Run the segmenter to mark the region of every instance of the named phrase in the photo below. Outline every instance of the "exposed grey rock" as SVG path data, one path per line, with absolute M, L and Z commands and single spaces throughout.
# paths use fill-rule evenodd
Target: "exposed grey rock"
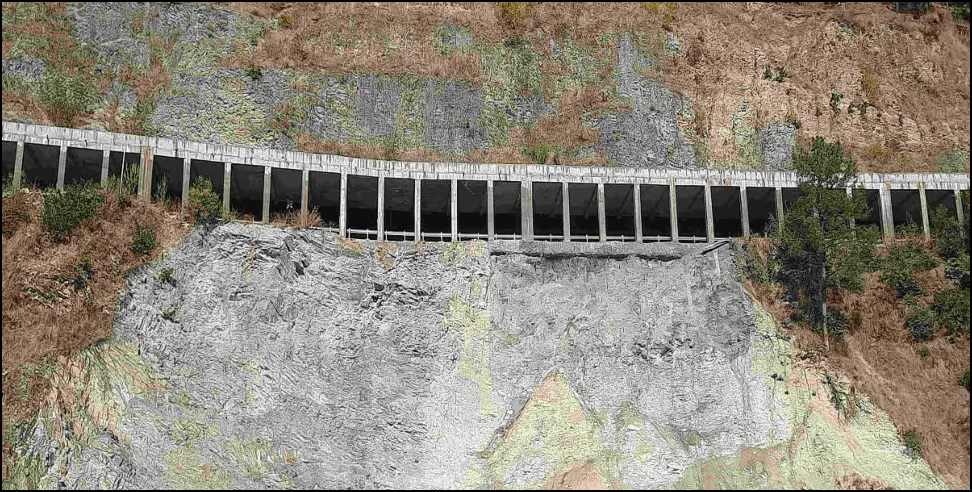
M 183 483 L 169 464 L 188 447 L 173 438 L 175 422 L 191 419 L 211 430 L 190 448 L 214 476 L 227 476 L 232 487 L 343 487 L 392 488 L 487 486 L 469 473 L 486 465 L 490 444 L 514 418 L 546 374 L 561 373 L 587 412 L 616 420 L 622 407 L 634 408 L 649 424 L 641 434 L 607 422 L 597 437 L 621 455 L 617 472 L 623 485 L 640 488 L 670 486 L 685 468 L 700 459 L 766 443 L 769 435 L 785 435 L 787 423 L 769 410 L 772 395 L 750 364 L 754 326 L 750 305 L 734 276 L 730 250 L 681 245 L 642 245 L 634 256 L 595 245 L 537 246 L 533 243 L 406 245 L 390 250 L 372 243 L 344 247 L 333 235 L 310 231 L 287 231 L 259 225 L 227 224 L 208 232 L 199 229 L 162 261 L 133 274 L 116 318 L 115 339 L 135 344 L 144 359 L 168 382 L 164 394 L 128 397 L 118 427 L 132 442 L 120 445 L 112 439 L 67 461 L 70 487 L 114 486 L 165 487 Z M 495 478 L 509 486 L 532 484 L 556 471 L 548 461 L 534 457 L 515 461 L 505 476 Z M 234 456 L 233 442 L 267 442 L 269 457 L 294 452 L 294 461 L 272 460 L 249 474 Z M 651 456 L 632 458 L 637 439 L 650 440 Z M 157 280 L 159 269 L 174 268 L 175 286 Z M 669 434 L 691 444 L 669 443 Z M 478 334 L 476 319 L 487 320 Z
M 792 124 L 786 123 L 773 123 L 764 128 L 758 130 L 758 135 L 762 159 L 764 165 L 767 169 L 776 170 L 785 170 L 790 168 L 792 164 L 792 156 L 795 143 L 796 129 Z
M 2 72 L 4 76 L 14 76 L 21 77 L 27 81 L 36 81 L 43 77 L 46 68 L 46 64 L 43 60 L 31 57 L 23 57 L 19 58 L 4 58 L 2 61 Z

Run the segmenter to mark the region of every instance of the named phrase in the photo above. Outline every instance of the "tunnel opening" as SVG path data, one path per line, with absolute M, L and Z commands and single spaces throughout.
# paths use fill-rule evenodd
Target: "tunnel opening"
M 390 240 L 400 240 L 413 239 L 415 219 L 414 210 L 414 193 L 415 187 L 413 179 L 395 178 L 385 178 L 384 183 L 384 235 Z
M 347 203 L 346 207 L 347 221 L 347 232 L 350 237 L 373 239 L 377 239 L 378 207 L 378 178 L 370 176 L 347 175 Z
M 671 241 L 671 225 L 670 192 L 669 186 L 644 184 L 640 186 L 642 233 L 644 241 Z
M 493 185 L 494 229 L 495 237 L 499 239 L 518 239 L 522 236 L 521 199 L 521 186 L 520 182 L 495 181 Z
M 13 141 L 2 141 L 2 163 L 2 184 L 5 189 L 12 181 L 15 168 L 16 152 L 17 144 Z
M 777 220 L 775 194 L 775 189 L 767 187 L 753 187 L 747 189 L 747 208 L 751 235 L 758 236 L 767 236 L 774 230 Z
M 568 183 L 568 203 L 570 227 L 570 240 L 575 241 L 599 241 L 597 185 L 585 183 Z
M 487 197 L 487 183 L 483 181 L 457 180 L 458 191 L 457 203 L 458 211 L 458 227 L 460 239 L 486 239 L 488 232 Z
M 561 183 L 539 182 L 532 182 L 534 239 L 550 241 L 557 240 L 563 240 L 563 188 Z
M 270 198 L 269 209 L 271 220 L 280 220 L 290 223 L 297 222 L 301 209 L 302 179 L 302 171 L 293 169 L 279 168 L 271 168 L 270 185 Z
M 740 237 L 743 235 L 742 222 L 740 190 L 736 187 L 726 186 L 711 186 L 710 190 L 712 202 L 714 233 L 715 237 L 723 239 Z
M 930 218 L 942 213 L 937 210 L 941 209 L 945 210 L 944 214 L 952 218 L 957 217 L 956 211 L 955 194 L 952 190 L 926 190 L 926 201 Z
M 606 184 L 604 187 L 605 199 L 606 233 L 609 240 L 630 241 L 635 240 L 634 189 L 634 185 L 620 184 Z
M 153 200 L 160 201 L 172 201 L 181 200 L 182 192 L 183 166 L 183 159 L 179 158 L 156 155 L 153 156 L 152 175 L 152 194 Z
M 87 183 L 100 183 L 103 152 L 98 150 L 68 147 L 66 155 L 64 184 L 66 185 L 81 185 Z
M 109 154 L 109 162 L 108 177 L 119 180 L 126 179 L 131 183 L 137 185 L 138 177 L 138 171 L 140 163 L 140 154 L 127 152 L 111 151 Z
M 30 186 L 42 189 L 56 187 L 58 174 L 58 163 L 60 147 L 40 144 L 25 143 L 22 167 L 23 182 Z
M 261 166 L 233 163 L 231 169 L 230 202 L 230 208 L 233 214 L 239 216 L 242 220 L 257 221 L 262 219 L 262 205 L 263 187 L 265 168 Z
M 922 213 L 919 192 L 916 190 L 891 190 L 892 219 L 895 228 L 905 235 L 917 235 L 922 233 Z
M 855 198 L 860 200 L 859 196 L 864 196 L 865 209 L 861 215 L 855 218 L 855 225 L 858 227 L 881 227 L 881 217 L 880 194 L 878 190 L 868 189 L 854 189 L 852 193 Z
M 704 186 L 690 185 L 676 186 L 676 200 L 679 240 L 685 242 L 702 242 L 707 241 L 705 209 Z
M 781 190 L 784 214 L 792 208 L 801 195 L 799 188 L 782 188 Z
M 224 163 L 220 162 L 192 159 L 190 162 L 190 187 L 202 181 L 208 181 L 213 191 L 222 201 L 224 184 Z
M 431 241 L 451 241 L 451 180 L 422 180 L 421 189 L 421 232 L 422 240 Z
M 310 171 L 308 186 L 308 211 L 317 211 L 322 228 L 335 230 L 339 228 L 340 212 L 340 199 L 341 177 L 340 173 L 333 173 L 314 171 Z

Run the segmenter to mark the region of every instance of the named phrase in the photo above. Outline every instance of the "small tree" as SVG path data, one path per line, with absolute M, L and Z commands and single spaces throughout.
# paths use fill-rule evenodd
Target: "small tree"
M 846 190 L 856 180 L 856 164 L 844 153 L 840 143 L 829 143 L 817 136 L 808 148 L 798 147 L 794 157 L 794 167 L 799 176 L 800 197 L 786 213 L 782 223 L 774 235 L 775 257 L 780 266 L 780 278 L 792 296 L 800 300 L 800 313 L 817 330 L 823 333 L 829 351 L 829 328 L 826 320 L 836 318 L 827 314 L 827 293 L 834 289 L 862 290 L 863 274 L 871 268 L 878 231 L 873 228 L 852 227 L 852 220 L 866 215 L 867 209 L 863 194 L 848 195 Z

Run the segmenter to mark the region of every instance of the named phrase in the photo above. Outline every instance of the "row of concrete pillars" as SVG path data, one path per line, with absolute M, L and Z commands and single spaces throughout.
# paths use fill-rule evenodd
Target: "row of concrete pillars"
M 162 198 L 182 200 L 188 196 L 191 183 L 201 178 L 208 179 L 221 198 L 224 211 L 243 212 L 264 223 L 277 213 L 306 214 L 311 210 L 318 211 L 324 227 L 334 229 L 343 236 L 388 240 L 516 239 L 566 241 L 681 241 L 698 242 L 763 233 L 773 221 L 782 221 L 785 209 L 800 195 L 796 188 L 748 188 L 744 186 L 681 185 L 673 178 L 666 184 L 623 184 L 511 181 L 429 180 L 354 175 L 155 156 L 149 147 L 135 154 L 4 141 L 4 181 L 18 187 L 24 182 L 41 187 L 99 180 L 104 184 L 110 176 L 124 174 L 127 168 L 138 168 L 138 194 L 145 199 Z M 929 210 L 939 205 L 951 209 L 964 222 L 961 190 L 927 190 L 922 185 L 916 190 L 859 190 L 866 194 L 872 213 L 857 222 L 881 227 L 885 237 L 893 237 L 896 225 L 919 222 L 926 236 L 930 235 Z

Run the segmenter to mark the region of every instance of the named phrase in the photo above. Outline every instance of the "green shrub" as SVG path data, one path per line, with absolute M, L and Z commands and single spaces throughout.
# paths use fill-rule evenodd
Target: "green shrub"
M 56 240 L 61 241 L 69 234 L 82 222 L 94 216 L 104 200 L 95 186 L 91 185 L 72 186 L 65 187 L 65 191 L 51 190 L 44 192 L 44 204 L 42 214 L 42 221 L 49 234 Z
M 841 311 L 831 306 L 828 306 L 828 311 L 825 320 L 829 333 L 832 337 L 840 339 L 848 332 L 849 322 L 847 316 Z
M 926 359 L 931 356 L 930 355 L 930 351 L 928 347 L 924 345 L 922 345 L 916 349 L 916 353 L 918 354 L 921 359 Z
M 161 270 L 158 275 L 158 279 L 160 282 L 168 284 L 174 286 L 176 285 L 176 281 L 174 277 L 174 270 L 170 267 L 166 267 Z
M 969 246 L 969 234 L 960 226 L 956 213 L 947 207 L 939 206 L 931 210 L 929 219 L 932 236 L 934 240 L 937 253 L 944 259 L 955 258 L 963 254 L 968 254 Z
M 966 289 L 970 289 L 970 258 L 968 254 L 963 254 L 958 257 L 949 259 L 946 263 L 945 268 L 945 277 L 954 282 L 961 288 Z
M 902 433 L 902 440 L 909 455 L 913 458 L 919 458 L 922 454 L 921 436 L 914 430 L 910 430 Z
M 919 244 L 914 242 L 891 245 L 886 256 L 882 262 L 881 271 L 881 281 L 895 290 L 899 298 L 921 294 L 921 289 L 915 277 L 915 273 L 932 269 L 937 266 L 937 260 L 923 247 Z
M 220 218 L 222 207 L 221 197 L 213 190 L 212 184 L 207 178 L 199 177 L 190 186 L 187 203 L 189 208 L 190 215 L 198 222 L 208 223 L 216 221 Z
M 245 69 L 246 74 L 251 80 L 256 81 L 260 80 L 263 76 L 261 68 L 252 66 Z
M 80 75 L 70 75 L 58 70 L 54 69 L 47 71 L 36 87 L 36 98 L 39 105 L 55 125 L 61 126 L 71 126 L 78 115 L 86 113 L 94 102 L 96 97 L 96 90 L 92 83 L 85 77 Z
M 933 307 L 935 314 L 936 326 L 945 329 L 950 337 L 961 333 L 968 333 L 970 322 L 970 289 L 950 288 L 940 291 L 935 295 Z
M 139 175 L 139 170 L 137 165 L 130 165 L 118 176 L 109 176 L 105 186 L 106 190 L 114 196 L 119 205 L 123 207 L 128 205 L 132 196 L 136 195 L 138 189 Z
M 962 375 L 960 378 L 959 382 L 961 386 L 965 387 L 967 391 L 970 389 L 970 371 L 971 370 L 967 369 L 966 370 Z
M 149 227 L 145 227 L 141 225 L 137 225 L 132 244 L 131 249 L 135 254 L 144 255 L 151 253 L 156 248 L 156 238 L 155 231 Z
M 932 338 L 934 331 L 936 321 L 934 312 L 928 307 L 913 303 L 909 308 L 910 313 L 906 321 L 906 326 L 914 341 L 926 341 Z
M 545 164 L 551 156 L 556 155 L 557 151 L 556 147 L 548 144 L 538 144 L 529 146 L 523 149 L 522 153 L 532 161 L 538 164 Z

